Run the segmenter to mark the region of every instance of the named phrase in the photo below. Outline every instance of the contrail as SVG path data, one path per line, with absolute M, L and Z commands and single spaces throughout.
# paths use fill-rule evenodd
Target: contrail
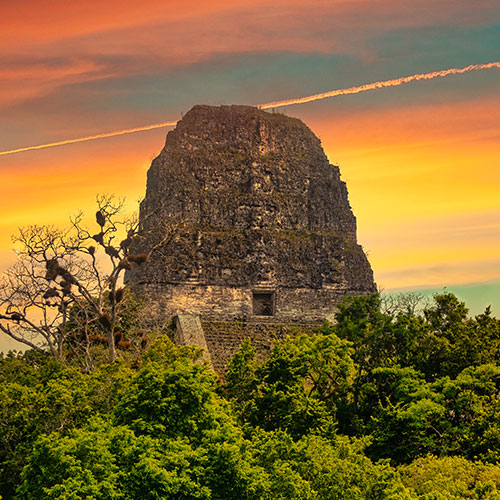
M 39 145 L 26 147 L 10 150 L 0 152 L 0 156 L 5 155 L 53 147 L 71 144 L 104 138 L 111 137 L 144 131 L 176 125 L 177 121 L 172 121 L 166 122 L 142 126 L 130 129 L 103 133 L 84 137 L 65 140 Z
M 490 62 L 492 63 L 471 65 L 463 68 L 453 68 L 434 72 L 417 74 L 395 79 L 375 82 L 348 88 L 334 90 L 308 96 L 286 100 L 270 102 L 256 105 L 257 108 L 266 109 L 306 103 L 318 100 L 344 95 L 354 94 L 383 88 L 399 86 L 413 81 L 424 80 L 429 80 L 440 77 L 465 73 L 478 70 L 497 68 L 500 69 L 500 62 Z M 4 151 L 0 151 L 0 156 L 5 155 L 41 149 L 88 141 L 103 138 L 111 137 L 176 125 L 177 121 L 170 121 L 117 131 L 104 133 L 78 138 L 65 140 L 56 142 Z
M 500 62 L 491 62 L 493 63 L 472 65 L 462 68 L 454 68 L 428 73 L 417 74 L 392 80 L 381 81 L 343 89 L 334 90 L 309 96 L 287 100 L 271 102 L 256 106 L 261 109 L 266 109 L 310 102 L 327 98 L 335 97 L 341 95 L 354 94 L 382 88 L 399 86 L 413 81 L 424 80 L 430 80 L 435 78 L 464 73 L 477 70 L 496 68 L 500 68 Z

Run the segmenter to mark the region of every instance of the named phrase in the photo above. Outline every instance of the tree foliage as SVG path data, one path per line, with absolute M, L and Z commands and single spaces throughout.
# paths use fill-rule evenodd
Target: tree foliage
M 339 309 L 336 325 L 325 325 L 319 333 L 288 338 L 275 344 L 266 360 L 257 361 L 250 341 L 244 343 L 229 365 L 222 383 L 211 371 L 196 348 L 175 346 L 166 335 L 157 336 L 137 358 L 99 364 L 91 371 L 83 371 L 66 359 L 47 356 L 33 349 L 21 355 L 10 354 L 0 359 L 0 496 L 11 499 L 221 499 L 293 499 L 416 500 L 445 499 L 500 500 L 500 365 L 498 361 L 499 322 L 489 311 L 472 318 L 457 298 L 445 292 L 419 309 L 413 299 L 387 308 L 378 296 L 348 298 Z M 134 323 L 135 307 L 121 321 Z

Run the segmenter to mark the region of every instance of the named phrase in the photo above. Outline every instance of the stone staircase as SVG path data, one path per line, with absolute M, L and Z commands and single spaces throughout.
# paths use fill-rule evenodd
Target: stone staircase
M 198 315 L 186 314 L 180 314 L 175 317 L 175 322 L 176 328 L 174 340 L 178 345 L 191 345 L 203 349 L 203 354 L 200 360 L 208 362 L 211 367 L 213 367 L 210 354 L 205 337 L 200 318 Z

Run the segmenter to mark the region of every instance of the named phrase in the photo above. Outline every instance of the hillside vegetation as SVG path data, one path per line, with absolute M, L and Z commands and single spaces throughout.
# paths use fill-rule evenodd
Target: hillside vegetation
M 85 373 L 68 359 L 59 359 L 33 351 L 6 355 L 0 361 L 0 493 L 3 499 L 97 500 L 132 499 L 389 499 L 393 500 L 500 499 L 500 323 L 488 310 L 472 319 L 465 306 L 453 294 L 442 293 L 420 311 L 412 300 L 383 308 L 379 294 L 346 299 L 339 309 L 335 326 L 325 324 L 320 333 L 289 338 L 275 344 L 267 359 L 257 362 L 251 342 L 244 342 L 221 380 L 201 361 L 195 348 L 174 346 L 167 335 L 158 335 L 139 358 L 100 364 Z

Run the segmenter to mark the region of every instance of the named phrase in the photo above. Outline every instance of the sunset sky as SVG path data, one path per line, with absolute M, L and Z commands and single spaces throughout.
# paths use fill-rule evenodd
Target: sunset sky
M 500 61 L 500 10 L 498 0 L 350 0 L 196 1 L 142 0 L 72 1 L 63 0 L 0 2 L 0 152 L 9 150 L 178 119 L 195 104 L 261 104 L 415 74 Z M 500 69 L 485 70 L 281 108 L 282 112 L 301 119 L 318 135 L 331 162 L 340 166 L 358 223 L 358 239 L 368 253 L 377 284 L 385 291 L 450 289 L 466 300 L 475 314 L 489 304 L 500 314 Z M 30 224 L 62 224 L 79 209 L 93 213 L 96 193 L 115 193 L 126 198 L 132 209 L 145 192 L 146 172 L 153 157 L 162 149 L 168 127 L 76 144 L 0 156 L 0 262 L 3 269 L 14 260 L 10 238 L 18 226 Z

